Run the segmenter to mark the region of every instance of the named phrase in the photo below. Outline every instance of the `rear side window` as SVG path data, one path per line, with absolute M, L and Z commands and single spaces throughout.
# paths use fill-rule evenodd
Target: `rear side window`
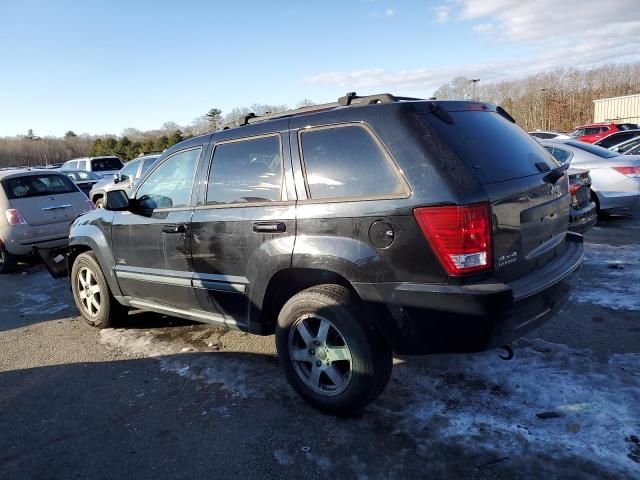
M 550 169 L 558 168 L 558 164 L 548 155 L 546 155 L 540 144 L 518 126 L 494 112 L 470 111 L 448 112 L 453 119 L 453 123 L 447 123 L 431 113 L 422 115 L 425 121 L 437 135 L 456 155 L 476 177 L 480 183 L 485 184 L 533 175 L 541 173 L 535 163 L 546 163 Z
M 627 132 L 623 133 L 615 133 L 597 142 L 597 145 L 601 146 L 605 148 L 610 148 L 610 147 L 627 140 L 633 137 L 635 135 L 631 132 Z
M 248 203 L 277 201 L 281 200 L 282 182 L 282 160 L 280 140 L 279 134 L 271 136 L 217 144 L 215 148 L 208 182 L 206 203 L 210 205 L 221 204 Z
M 15 177 L 6 179 L 1 182 L 7 196 L 9 200 L 16 199 L 69 193 L 79 192 L 72 180 L 66 176 L 60 175 L 31 175 L 27 176 Z
M 107 158 L 93 159 L 91 161 L 91 170 L 95 172 L 115 170 L 119 170 L 124 166 L 118 157 L 111 157 Z
M 395 172 L 390 160 L 385 154 L 378 143 L 365 128 L 355 125 L 304 130 L 299 134 L 309 194 L 312 199 L 318 199 L 352 197 L 368 197 L 397 196 L 405 193 L 403 186 Z
M 563 164 L 570 160 L 571 154 L 569 151 L 555 147 L 545 146 L 544 148 L 551 153 L 554 158 L 560 163 Z

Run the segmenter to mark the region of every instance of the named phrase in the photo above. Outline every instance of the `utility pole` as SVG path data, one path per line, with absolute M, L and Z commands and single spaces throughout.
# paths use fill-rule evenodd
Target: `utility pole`
M 471 79 L 473 91 L 472 98 L 472 100 L 476 100 L 476 84 L 481 80 L 479 79 Z

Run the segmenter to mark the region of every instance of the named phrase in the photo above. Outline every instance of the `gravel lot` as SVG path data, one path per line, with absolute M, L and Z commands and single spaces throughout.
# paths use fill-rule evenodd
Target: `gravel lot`
M 378 402 L 354 419 L 327 417 L 304 404 L 289 388 L 277 365 L 273 337 L 262 338 L 142 312 L 131 312 L 124 328 L 99 331 L 86 325 L 77 315 L 66 281 L 53 281 L 42 267 L 24 265 L 19 272 L 0 277 L 0 478 L 155 478 L 435 478 L 640 478 L 640 219 L 612 218 L 602 222 L 587 235 L 581 283 L 562 312 L 533 335 L 516 343 L 514 361 L 500 361 L 497 351 L 465 356 L 404 357 L 397 359 L 391 384 Z

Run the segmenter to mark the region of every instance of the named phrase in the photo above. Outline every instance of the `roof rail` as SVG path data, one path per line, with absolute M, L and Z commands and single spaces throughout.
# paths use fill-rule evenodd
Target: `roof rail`
M 349 92 L 344 96 L 339 98 L 337 102 L 308 106 L 276 113 L 269 113 L 259 116 L 252 112 L 237 119 L 222 126 L 221 130 L 225 130 L 257 122 L 280 118 L 289 117 L 309 113 L 329 110 L 340 107 L 345 107 L 359 105 L 367 105 L 385 103 L 392 103 L 402 101 L 409 101 L 424 100 L 420 98 L 396 96 L 386 93 L 364 96 L 359 96 L 354 92 Z

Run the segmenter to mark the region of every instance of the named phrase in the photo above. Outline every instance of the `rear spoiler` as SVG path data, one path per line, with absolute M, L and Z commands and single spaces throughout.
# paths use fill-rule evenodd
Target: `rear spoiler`
M 66 246 L 49 249 L 45 248 L 34 248 L 43 261 L 48 271 L 53 278 L 62 278 L 68 276 L 68 265 L 69 247 Z

